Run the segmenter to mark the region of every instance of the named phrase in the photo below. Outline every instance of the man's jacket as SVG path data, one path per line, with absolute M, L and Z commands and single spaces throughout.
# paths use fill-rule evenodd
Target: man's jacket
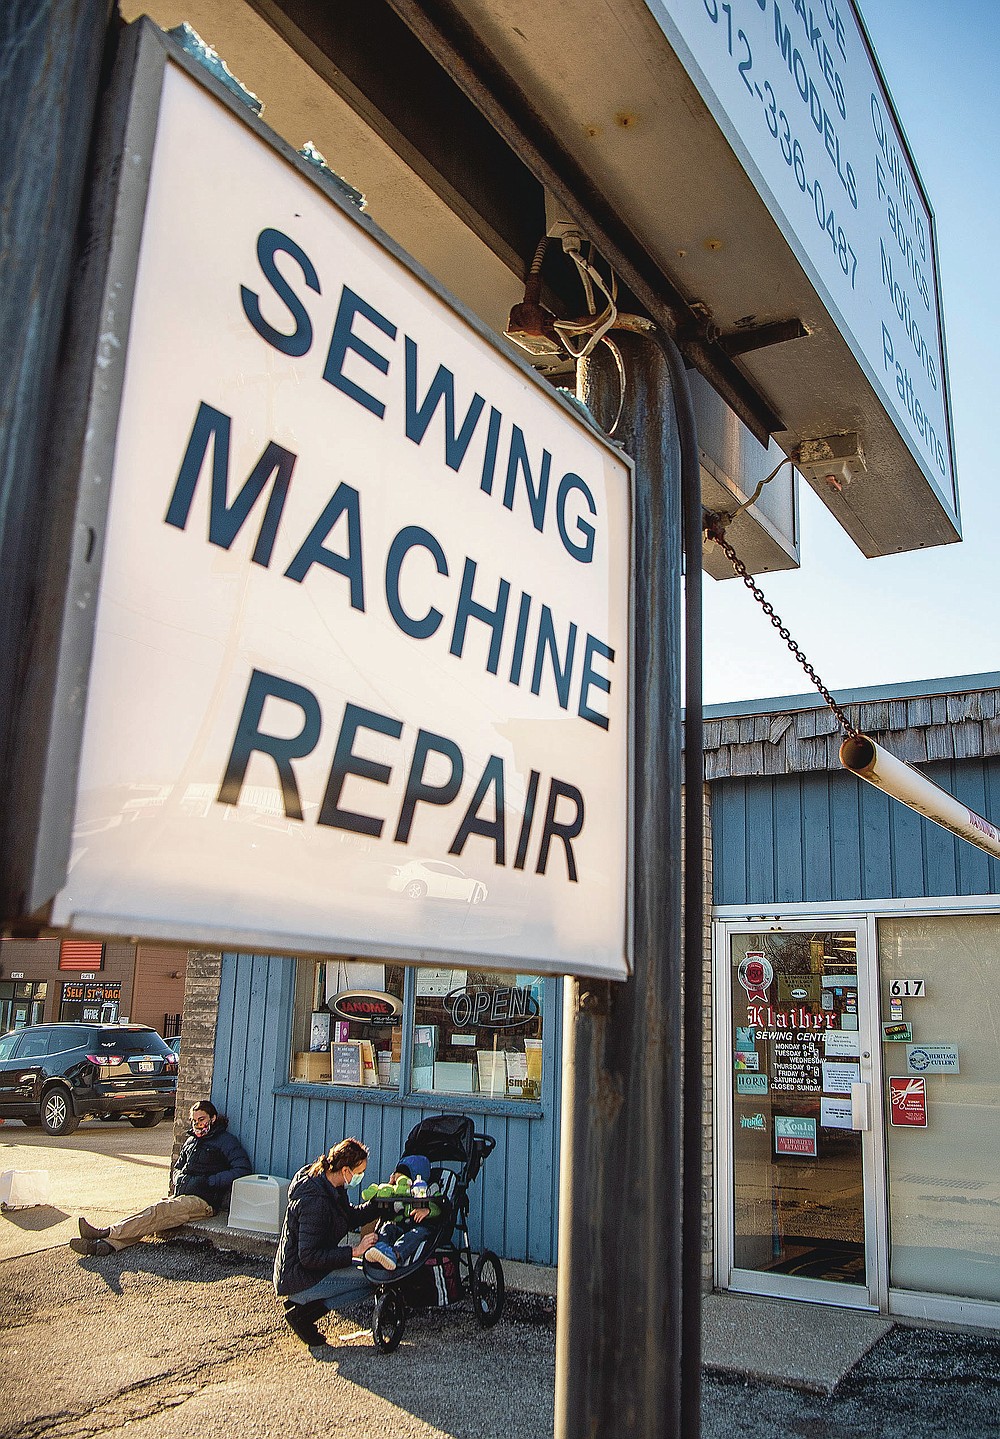
M 191 1132 L 183 1144 L 173 1168 L 170 1193 L 175 1196 L 194 1195 L 203 1199 L 216 1210 L 228 1205 L 233 1180 L 252 1173 L 252 1164 L 240 1141 L 228 1131 L 226 1117 L 219 1116 L 206 1134 L 200 1137 Z

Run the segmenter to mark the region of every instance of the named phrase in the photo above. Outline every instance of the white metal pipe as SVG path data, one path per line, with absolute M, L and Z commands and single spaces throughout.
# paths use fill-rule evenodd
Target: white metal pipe
M 996 858 L 1000 858 L 1000 830 L 987 820 L 908 765 L 891 754 L 865 734 L 846 738 L 840 749 L 840 761 L 845 768 L 909 807 Z

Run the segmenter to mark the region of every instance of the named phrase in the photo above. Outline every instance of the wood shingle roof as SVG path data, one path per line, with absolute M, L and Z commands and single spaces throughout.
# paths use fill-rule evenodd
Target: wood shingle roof
M 923 694 L 915 684 L 836 694 L 851 722 L 898 758 L 911 763 L 1000 755 L 1000 675 L 991 674 L 927 683 Z M 752 702 L 742 715 L 734 704 L 707 708 L 705 718 L 705 776 L 707 780 L 752 775 L 769 775 L 840 769 L 839 749 L 843 736 L 835 716 L 818 697 L 797 696 L 782 700 Z

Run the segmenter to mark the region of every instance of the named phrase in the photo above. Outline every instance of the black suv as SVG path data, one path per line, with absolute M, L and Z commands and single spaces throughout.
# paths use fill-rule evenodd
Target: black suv
M 50 1135 L 67 1135 L 76 1130 L 82 1117 L 127 1118 L 135 1127 L 153 1127 L 174 1105 L 178 1066 L 176 1055 L 155 1030 L 144 1026 L 76 1023 L 35 1025 L 0 1036 L 0 1118 L 19 1118 L 31 1126 L 40 1126 Z

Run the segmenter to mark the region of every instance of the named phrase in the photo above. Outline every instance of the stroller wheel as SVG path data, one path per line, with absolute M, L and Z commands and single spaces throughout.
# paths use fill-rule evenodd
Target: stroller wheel
M 502 1267 L 498 1256 L 490 1251 L 483 1251 L 476 1263 L 472 1278 L 472 1288 L 476 1320 L 482 1328 L 493 1327 L 501 1317 L 505 1296 L 505 1285 Z
M 372 1323 L 372 1335 L 376 1347 L 385 1353 L 391 1353 L 398 1347 L 405 1329 L 407 1316 L 404 1302 L 394 1290 L 389 1289 L 382 1292 L 376 1299 Z

